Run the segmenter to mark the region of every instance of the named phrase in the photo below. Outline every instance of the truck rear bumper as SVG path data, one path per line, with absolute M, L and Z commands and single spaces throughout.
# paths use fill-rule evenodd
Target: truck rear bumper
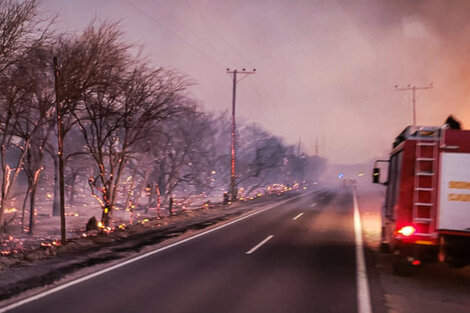
M 397 254 L 400 254 L 410 258 L 422 261 L 426 261 L 431 262 L 437 261 L 437 258 L 439 250 L 439 246 L 430 242 L 426 242 L 425 244 L 418 243 L 397 242 L 395 248 Z

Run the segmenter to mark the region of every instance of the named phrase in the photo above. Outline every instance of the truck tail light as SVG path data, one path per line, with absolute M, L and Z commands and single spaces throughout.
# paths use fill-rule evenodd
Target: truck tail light
M 409 225 L 402 227 L 399 231 L 398 229 L 398 233 L 406 237 L 408 237 L 414 234 L 416 231 L 415 227 Z

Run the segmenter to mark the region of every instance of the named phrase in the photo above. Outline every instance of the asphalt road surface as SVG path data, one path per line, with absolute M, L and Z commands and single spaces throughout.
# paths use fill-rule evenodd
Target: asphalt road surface
M 225 313 L 236 312 L 262 313 L 289 312 L 357 312 L 356 261 L 352 193 L 346 190 L 328 191 L 322 190 L 304 195 L 214 231 L 61 290 L 15 308 L 8 312 L 101 312 L 160 312 L 164 313 L 183 312 Z

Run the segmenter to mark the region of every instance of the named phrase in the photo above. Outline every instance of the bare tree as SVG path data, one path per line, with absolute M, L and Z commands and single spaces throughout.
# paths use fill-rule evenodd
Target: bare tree
M 155 129 L 149 130 L 148 139 L 136 143 L 134 150 L 136 157 L 129 158 L 127 167 L 131 175 L 132 184 L 133 188 L 135 186 L 134 190 L 128 189 L 123 192 L 129 196 L 126 202 L 127 203 L 131 202 L 138 205 L 144 194 L 147 198 L 147 202 L 145 206 L 145 213 L 147 214 L 154 198 L 154 192 L 155 188 L 154 183 L 151 179 L 151 174 L 156 163 L 155 144 L 158 133 Z
M 29 90 L 28 82 L 23 81 L 23 77 L 18 78 L 13 75 L 8 77 L 3 74 L 0 78 L 0 84 L 2 87 L 0 90 L 0 158 L 2 173 L 0 203 L 0 226 L 3 233 L 4 219 L 4 211 L 14 182 L 18 176 L 30 141 L 17 142 L 15 135 L 18 127 L 20 117 L 25 114 L 28 108 L 23 105 L 29 96 L 26 90 Z M 22 151 L 15 159 L 9 160 L 9 153 L 13 148 L 18 148 Z
M 1 83 L 3 87 L 0 93 L 0 104 L 1 108 L 0 121 L 0 153 L 2 173 L 2 183 L 0 203 L 0 222 L 3 226 L 3 213 L 14 183 L 20 172 L 26 157 L 30 160 L 32 153 L 37 151 L 29 152 L 32 141 L 45 141 L 39 139 L 38 131 L 50 118 L 49 113 L 51 102 L 51 95 L 48 91 L 47 80 L 47 63 L 41 63 L 44 59 L 45 50 L 41 49 L 29 50 L 23 60 L 8 69 L 8 75 L 2 75 Z M 8 161 L 8 151 L 14 148 L 21 151 L 17 159 Z
M 210 193 L 214 185 L 214 175 L 216 175 L 215 164 L 217 157 L 215 145 L 216 141 L 214 137 L 216 133 L 214 116 L 202 112 L 195 107 L 192 112 L 186 116 L 182 123 L 180 132 L 184 140 L 184 144 L 189 148 L 187 156 L 188 160 L 184 173 L 188 185 L 193 187 L 195 194 Z
M 3 233 L 5 206 L 14 182 L 18 176 L 29 145 L 29 139 L 20 143 L 15 138 L 15 132 L 20 124 L 19 120 L 29 109 L 23 103 L 30 101 L 31 81 L 25 74 L 20 63 L 29 55 L 42 46 L 48 37 L 48 24 L 47 19 L 40 16 L 37 9 L 37 0 L 16 1 L 0 1 L 0 83 L 2 87 L 0 94 L 0 152 L 2 176 L 1 182 L 0 215 L 0 226 Z M 19 147 L 22 151 L 16 160 L 8 162 L 8 151 L 15 146 Z M 36 126 L 32 124 L 31 129 Z
M 103 210 L 101 221 L 107 227 L 110 223 L 110 217 L 116 198 L 121 176 L 128 160 L 135 153 L 132 148 L 139 142 L 146 139 L 149 130 L 172 114 L 179 95 L 187 87 L 184 79 L 180 76 L 162 69 L 152 70 L 145 65 L 137 65 L 130 70 L 126 68 L 127 64 L 116 64 L 107 69 L 108 77 L 106 84 L 92 89 L 84 95 L 83 105 L 77 108 L 73 113 L 80 126 L 87 147 L 97 166 L 99 173 L 97 177 L 90 178 L 90 185 Z
M 108 69 L 117 64 L 123 64 L 127 63 L 129 45 L 121 40 L 122 34 L 119 30 L 117 23 L 105 22 L 99 24 L 92 21 L 79 36 L 62 35 L 58 37 L 57 54 L 60 65 L 60 74 L 57 85 L 57 96 L 60 102 L 62 120 L 63 124 L 63 139 L 66 143 L 69 132 L 74 128 L 77 121 L 71 113 L 83 100 L 84 95 L 90 90 L 108 84 Z M 54 196 L 52 212 L 54 216 L 59 215 L 58 186 L 58 165 L 56 141 L 51 141 L 46 148 L 54 162 L 55 171 L 54 180 Z M 68 161 L 81 152 L 67 146 L 63 158 L 66 167 Z
M 18 61 L 32 49 L 42 45 L 47 36 L 49 26 L 51 23 L 52 19 L 40 15 L 38 11 L 38 0 L 26 0 L 22 1 L 4 0 L 0 0 L 0 73 L 2 73 Z
M 53 115 L 54 91 L 52 87 L 52 74 L 50 70 L 51 66 L 50 58 L 51 50 L 47 48 L 38 48 L 29 51 L 17 67 L 19 80 L 28 84 L 27 87 L 23 85 L 26 95 L 20 104 L 25 109 L 23 114 L 17 116 L 17 125 L 14 134 L 25 143 L 21 148 L 25 153 L 25 158 L 22 164 L 25 173 L 28 179 L 28 187 L 25 199 L 29 194 L 30 202 L 30 212 L 29 233 L 33 233 L 34 219 L 34 208 L 36 191 L 43 165 L 45 146 L 48 141 L 51 132 L 54 126 Z
M 286 148 L 280 139 L 270 134 L 255 124 L 242 127 L 239 142 L 240 142 L 239 165 L 239 173 L 240 177 L 238 184 L 248 188 L 247 195 L 257 188 L 275 182 L 282 171 L 283 161 L 286 154 Z

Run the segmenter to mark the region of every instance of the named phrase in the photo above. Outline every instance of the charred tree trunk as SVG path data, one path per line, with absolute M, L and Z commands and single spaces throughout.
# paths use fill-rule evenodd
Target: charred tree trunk
M 2 184 L 1 190 L 0 209 L 0 240 L 3 241 L 3 237 L 2 235 L 4 232 L 4 220 L 5 200 L 7 186 L 6 185 L 10 174 L 9 171 L 9 167 L 2 164 L 3 171 Z M 2 154 L 2 163 L 4 163 L 4 154 Z
M 31 234 L 33 233 L 33 230 L 35 222 L 35 197 L 39 180 L 39 177 L 42 170 L 42 167 L 35 171 L 33 176 L 30 188 L 30 213 L 29 228 L 28 233 Z
M 111 218 L 110 214 L 111 210 L 111 205 L 107 203 L 102 212 L 101 221 L 101 222 L 104 227 L 108 227 L 110 226 Z
M 146 191 L 148 197 L 148 201 L 147 205 L 145 209 L 145 214 L 147 214 L 149 213 L 149 209 L 151 205 L 153 199 L 152 194 L 152 189 L 153 183 L 151 184 L 147 184 Z
M 35 219 L 35 211 L 34 206 L 35 208 L 35 201 L 36 187 L 34 186 L 35 187 L 31 187 L 30 200 L 30 212 L 29 225 L 28 234 L 32 234 L 33 232 L 34 225 Z
M 22 227 L 21 231 L 24 232 L 25 230 L 25 217 L 26 207 L 27 201 L 31 191 L 30 187 L 29 185 L 25 196 L 23 202 L 22 209 L 21 226 Z
M 69 189 L 68 195 L 68 199 L 71 204 L 73 204 L 74 200 L 75 190 L 75 184 L 78 176 L 77 173 L 72 173 L 70 179 L 71 179 Z
M 127 191 L 127 195 L 125 204 L 126 208 L 124 209 L 129 210 L 130 214 L 130 221 L 129 219 L 130 224 L 133 224 L 134 210 L 134 206 L 136 202 L 131 199 L 132 196 L 135 183 L 135 180 L 136 170 L 134 170 L 131 180 L 131 183 Z
M 156 189 L 157 205 L 157 215 L 159 219 L 161 216 L 160 205 L 161 207 L 161 200 L 159 184 L 156 184 L 155 191 Z
M 70 188 L 69 199 L 70 204 L 73 204 L 74 203 L 75 189 L 75 183 L 74 181 Z

